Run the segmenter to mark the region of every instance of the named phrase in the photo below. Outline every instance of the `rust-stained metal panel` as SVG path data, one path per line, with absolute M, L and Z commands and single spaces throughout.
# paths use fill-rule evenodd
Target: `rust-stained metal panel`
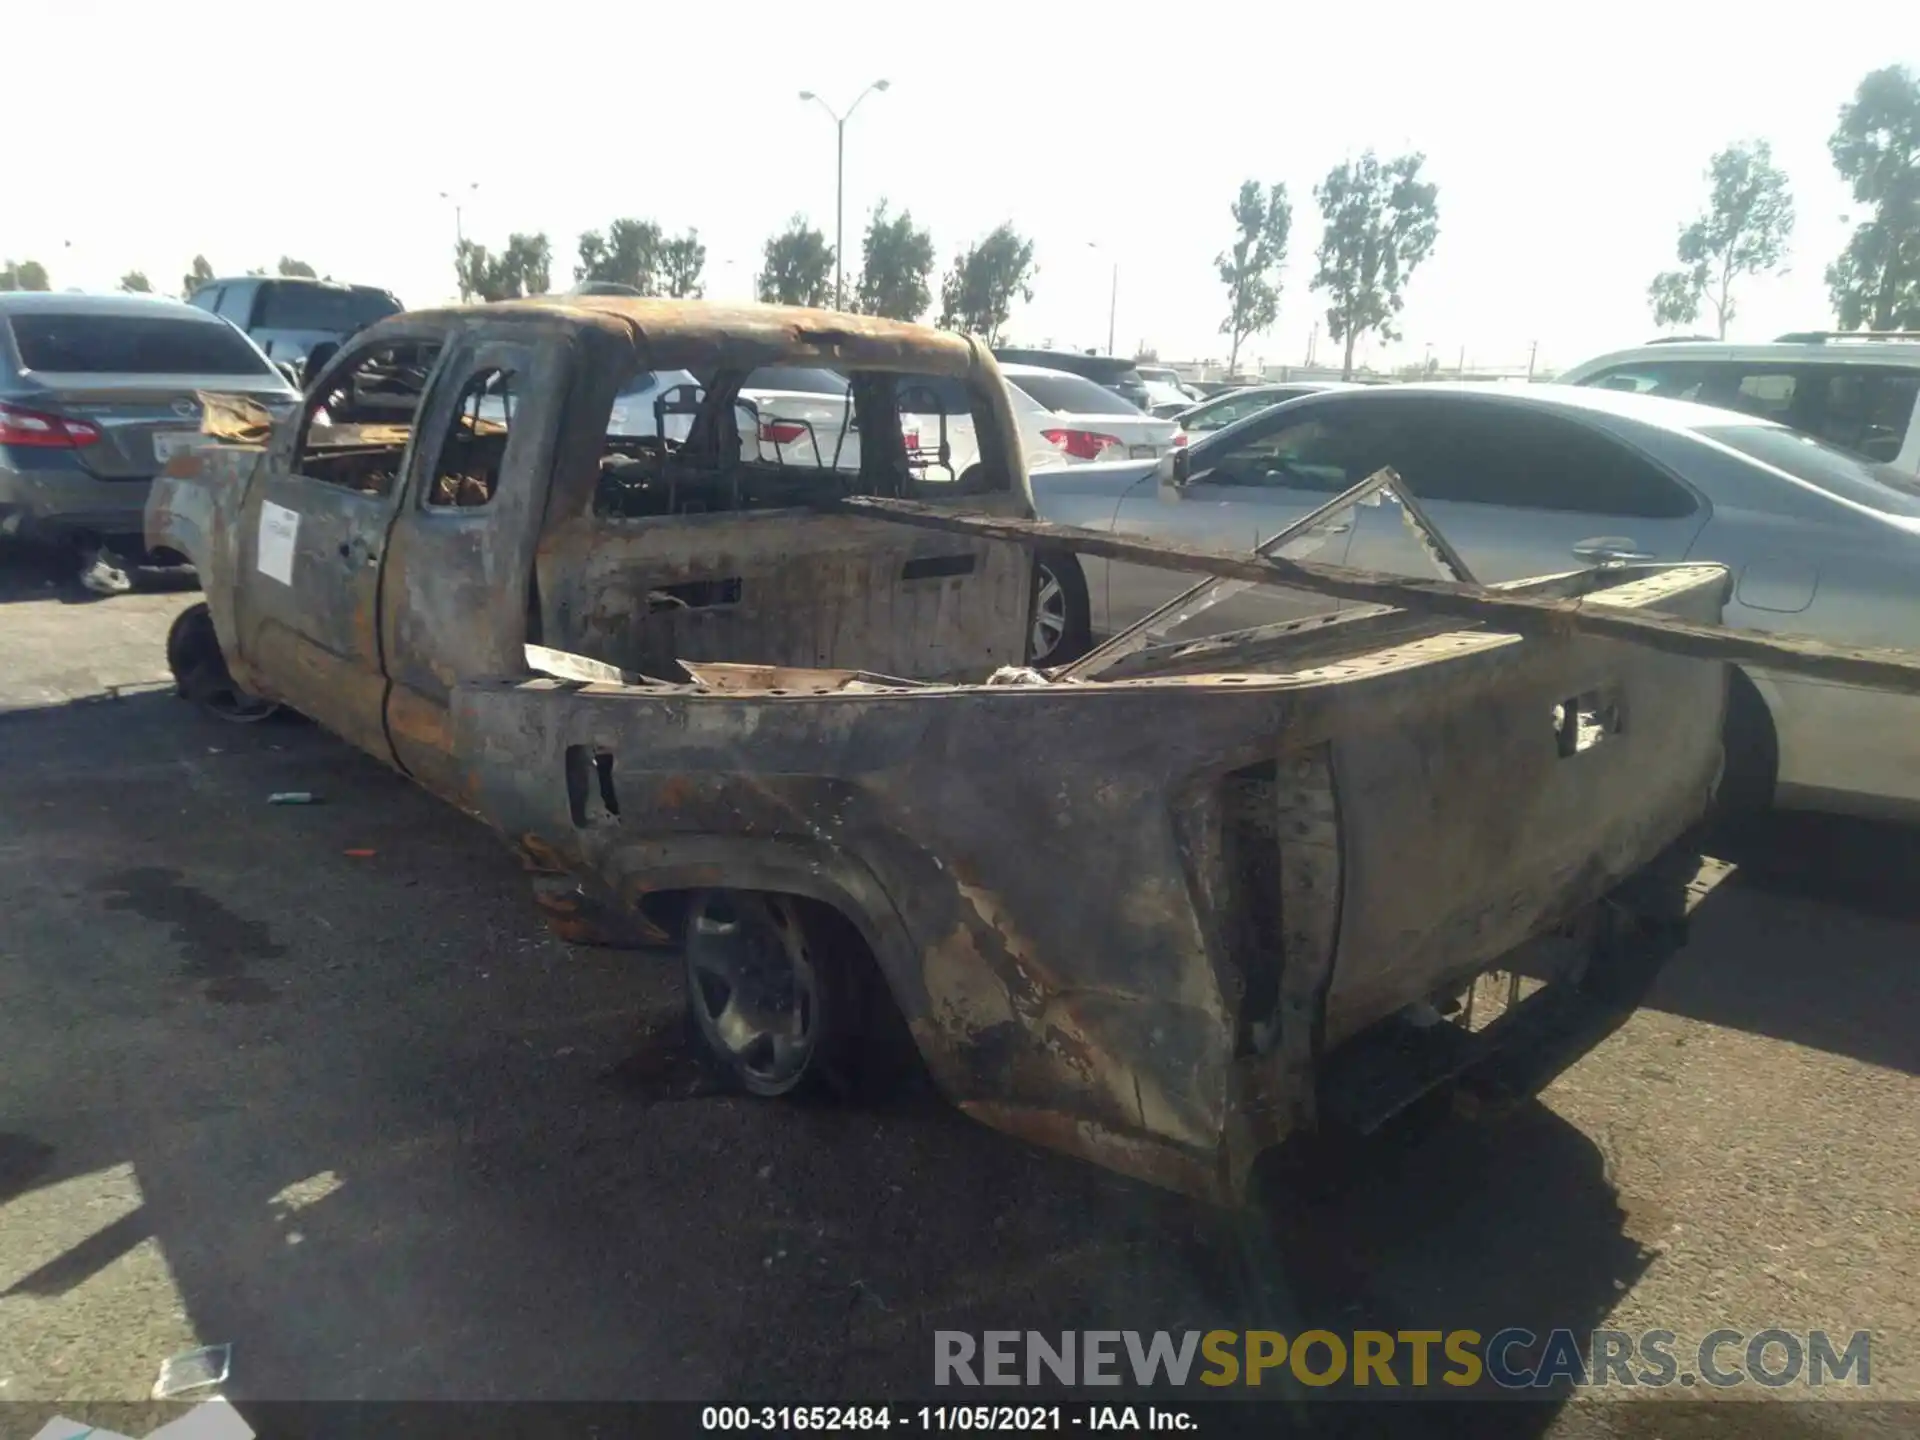
M 591 876 L 632 905 L 654 891 L 717 884 L 818 897 L 849 915 L 870 944 L 938 1084 L 973 1115 L 1145 1178 L 1212 1195 L 1231 1194 L 1252 1152 L 1312 1115 L 1311 1071 L 1337 1037 L 1474 969 L 1622 881 L 1675 838 L 1704 807 L 1717 770 L 1725 670 L 1613 642 L 1467 632 L 1428 637 L 1309 670 L 1058 685 L 751 690 L 484 680 L 455 692 L 453 746 L 472 761 L 480 810 L 511 835 L 537 836 L 553 868 Z M 1281 983 L 1269 1031 L 1249 1044 L 1239 1011 L 1253 978 L 1226 909 L 1240 903 L 1231 869 L 1215 861 L 1224 806 L 1198 801 L 1235 773 L 1270 766 L 1277 847 L 1268 877 L 1289 909 L 1275 942 Z M 1569 761 L 1556 758 L 1552 710 L 1562 695 L 1610 687 L 1644 723 Z M 1724 572 L 1695 566 L 1628 585 L 1616 604 L 1717 614 Z M 583 822 L 570 810 L 563 773 L 571 747 L 608 756 L 621 810 Z

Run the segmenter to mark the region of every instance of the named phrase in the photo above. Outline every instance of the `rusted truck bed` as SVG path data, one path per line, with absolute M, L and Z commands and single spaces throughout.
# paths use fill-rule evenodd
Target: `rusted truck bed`
M 1217 1199 L 1234 1196 L 1259 1150 L 1335 1115 L 1386 1113 L 1490 1057 L 1491 1042 L 1420 1041 L 1416 1031 L 1469 1033 L 1443 1013 L 1448 996 L 1489 968 L 1531 968 L 1547 984 L 1522 1007 L 1548 1016 L 1527 1041 L 1548 1056 L 1542 1076 L 1591 1043 L 1632 1000 L 1632 924 L 1598 918 L 1703 812 L 1718 774 L 1726 667 L 1583 634 L 1543 642 L 1472 627 L 1396 640 L 1377 614 L 1301 627 L 1254 671 L 1048 684 L 893 685 L 834 672 L 729 675 L 722 684 L 623 684 L 512 675 L 461 683 L 451 703 L 452 752 L 464 757 L 477 809 L 529 853 L 588 882 L 605 902 L 644 910 L 651 895 L 721 886 L 810 896 L 852 920 L 942 1091 L 981 1121 L 1150 1180 Z M 1728 579 L 1717 566 L 1618 571 L 1585 597 L 1585 608 L 1717 622 Z M 1536 938 L 1572 926 L 1581 941 L 1545 959 Z

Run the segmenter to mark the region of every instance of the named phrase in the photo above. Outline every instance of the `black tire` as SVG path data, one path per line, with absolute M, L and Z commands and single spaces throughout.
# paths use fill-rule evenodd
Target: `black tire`
M 180 697 L 193 701 L 204 713 L 229 723 L 252 724 L 270 718 L 280 711 L 278 704 L 249 695 L 235 683 L 225 663 L 207 604 L 203 602 L 187 607 L 176 618 L 167 637 L 167 660 Z
M 1735 667 L 1730 674 L 1722 775 L 1709 820 L 1715 828 L 1751 819 L 1772 809 L 1778 766 L 1778 742 L 1771 715 L 1760 692 L 1745 672 Z
M 1091 648 L 1090 613 L 1086 581 L 1076 558 L 1069 552 L 1042 551 L 1036 557 L 1028 639 L 1028 664 L 1041 668 L 1065 664 L 1083 655 Z
M 689 896 L 684 947 L 688 1028 L 709 1061 L 733 1088 L 761 1097 L 829 1095 L 838 1098 L 869 1094 L 896 1079 L 896 1037 L 886 1021 L 898 1018 L 857 929 L 829 907 L 786 893 L 728 889 L 698 891 Z

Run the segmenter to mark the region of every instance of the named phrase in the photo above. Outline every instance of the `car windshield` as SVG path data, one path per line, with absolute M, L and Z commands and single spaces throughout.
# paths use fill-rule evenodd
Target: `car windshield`
M 140 315 L 44 312 L 12 315 L 8 321 L 22 365 L 29 370 L 52 373 L 77 373 L 254 376 L 275 371 L 260 352 L 228 324 L 198 315 Z
M 821 368 L 778 366 L 768 366 L 755 370 L 748 375 L 742 387 L 746 391 L 771 391 L 818 394 L 846 397 L 849 386 L 847 379 L 833 371 Z
M 1084 378 L 1063 373 L 1050 375 L 1017 375 L 1010 378 L 1010 383 L 1027 394 L 1045 408 L 1056 413 L 1081 414 L 1137 415 L 1138 408 L 1120 396 Z
M 347 334 L 388 315 L 399 314 L 402 308 L 392 296 L 372 288 L 311 285 L 269 284 L 256 325 L 261 328 L 316 331 Z
M 1697 433 L 1842 498 L 1886 514 L 1920 518 L 1920 480 L 1888 465 L 1870 462 L 1831 445 L 1780 426 L 1732 425 L 1702 427 Z

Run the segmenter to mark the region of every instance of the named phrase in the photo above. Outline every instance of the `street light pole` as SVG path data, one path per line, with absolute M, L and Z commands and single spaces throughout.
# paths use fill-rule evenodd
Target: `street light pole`
M 836 112 L 819 96 L 811 91 L 801 91 L 798 96 L 803 102 L 812 101 L 819 104 L 834 121 L 836 128 L 836 217 L 835 248 L 835 309 L 844 309 L 844 139 L 846 122 L 869 93 L 887 91 L 890 82 L 884 78 L 871 83 L 849 106 L 844 113 Z
M 1112 267 L 1112 275 L 1110 287 L 1109 326 L 1107 353 L 1111 358 L 1115 352 L 1115 320 L 1117 312 L 1117 298 L 1118 264 L 1116 259 Z
M 1109 326 L 1107 352 L 1108 357 L 1114 356 L 1116 329 L 1118 270 L 1118 259 L 1112 259 L 1112 265 L 1110 287 Z M 1087 246 L 1103 254 L 1107 253 L 1097 242 L 1087 241 Z
M 439 192 L 439 198 L 452 203 L 456 224 L 456 271 L 459 282 L 461 301 L 469 300 L 469 292 L 464 279 L 464 273 L 459 270 L 458 259 L 464 247 L 464 239 L 462 211 L 464 198 L 477 190 L 479 182 L 475 181 L 468 184 L 465 188 Z

